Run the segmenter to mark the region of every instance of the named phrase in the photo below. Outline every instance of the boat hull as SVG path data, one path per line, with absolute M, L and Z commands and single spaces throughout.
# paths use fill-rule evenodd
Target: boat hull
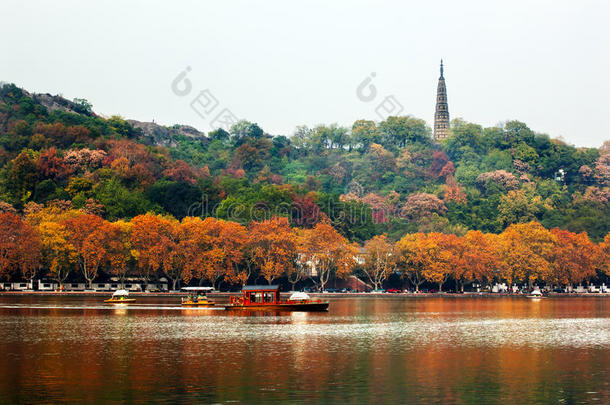
M 253 304 L 248 305 L 238 304 L 229 304 L 225 306 L 225 310 L 258 310 L 281 311 L 301 311 L 318 312 L 327 311 L 329 306 L 329 302 L 311 302 L 307 303 L 292 303 L 270 304 L 259 304 L 261 305 Z
M 106 303 L 117 304 L 128 303 L 132 303 L 136 301 L 136 299 L 124 299 L 120 300 L 112 299 L 108 299 L 103 301 Z
M 215 305 L 215 303 L 211 302 L 182 302 L 181 305 L 187 307 L 214 307 Z

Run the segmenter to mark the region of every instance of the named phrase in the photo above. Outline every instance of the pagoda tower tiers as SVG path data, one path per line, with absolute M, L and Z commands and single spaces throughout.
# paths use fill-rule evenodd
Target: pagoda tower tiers
M 440 75 L 437 88 L 437 94 L 434 127 L 434 140 L 440 140 L 445 139 L 449 134 L 449 122 L 450 122 L 448 106 L 446 86 L 444 76 L 444 71 L 443 62 L 441 58 L 440 71 Z

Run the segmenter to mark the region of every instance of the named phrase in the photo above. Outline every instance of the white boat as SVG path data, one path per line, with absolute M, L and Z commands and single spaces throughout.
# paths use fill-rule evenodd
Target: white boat
M 541 292 L 539 289 L 536 289 L 532 291 L 526 297 L 526 298 L 535 299 L 539 299 L 546 298 Z
M 129 291 L 125 290 L 116 290 L 113 294 L 111 298 L 104 301 L 106 303 L 115 303 L 119 304 L 126 303 L 135 302 L 136 300 L 132 298 L 128 298 L 129 296 Z

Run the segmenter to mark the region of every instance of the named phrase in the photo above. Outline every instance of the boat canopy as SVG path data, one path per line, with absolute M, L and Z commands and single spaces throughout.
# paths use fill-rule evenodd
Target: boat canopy
M 310 299 L 310 296 L 304 292 L 294 292 L 289 298 L 290 301 L 306 301 Z
M 243 286 L 242 291 L 277 291 L 281 288 L 280 287 L 279 285 L 265 285 L 267 286 L 261 285 L 253 285 L 249 286 Z
M 116 290 L 113 294 L 113 297 L 123 296 L 127 296 L 129 295 L 129 291 L 122 289 L 118 289 L 120 290 Z

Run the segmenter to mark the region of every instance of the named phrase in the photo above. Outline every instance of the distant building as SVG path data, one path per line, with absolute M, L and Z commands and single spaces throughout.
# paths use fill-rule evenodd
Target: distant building
M 449 134 L 449 124 L 450 120 L 448 107 L 447 94 L 444 76 L 443 62 L 441 59 L 440 70 L 440 76 L 437 88 L 437 96 L 434 125 L 434 140 L 440 140 L 445 139 Z

